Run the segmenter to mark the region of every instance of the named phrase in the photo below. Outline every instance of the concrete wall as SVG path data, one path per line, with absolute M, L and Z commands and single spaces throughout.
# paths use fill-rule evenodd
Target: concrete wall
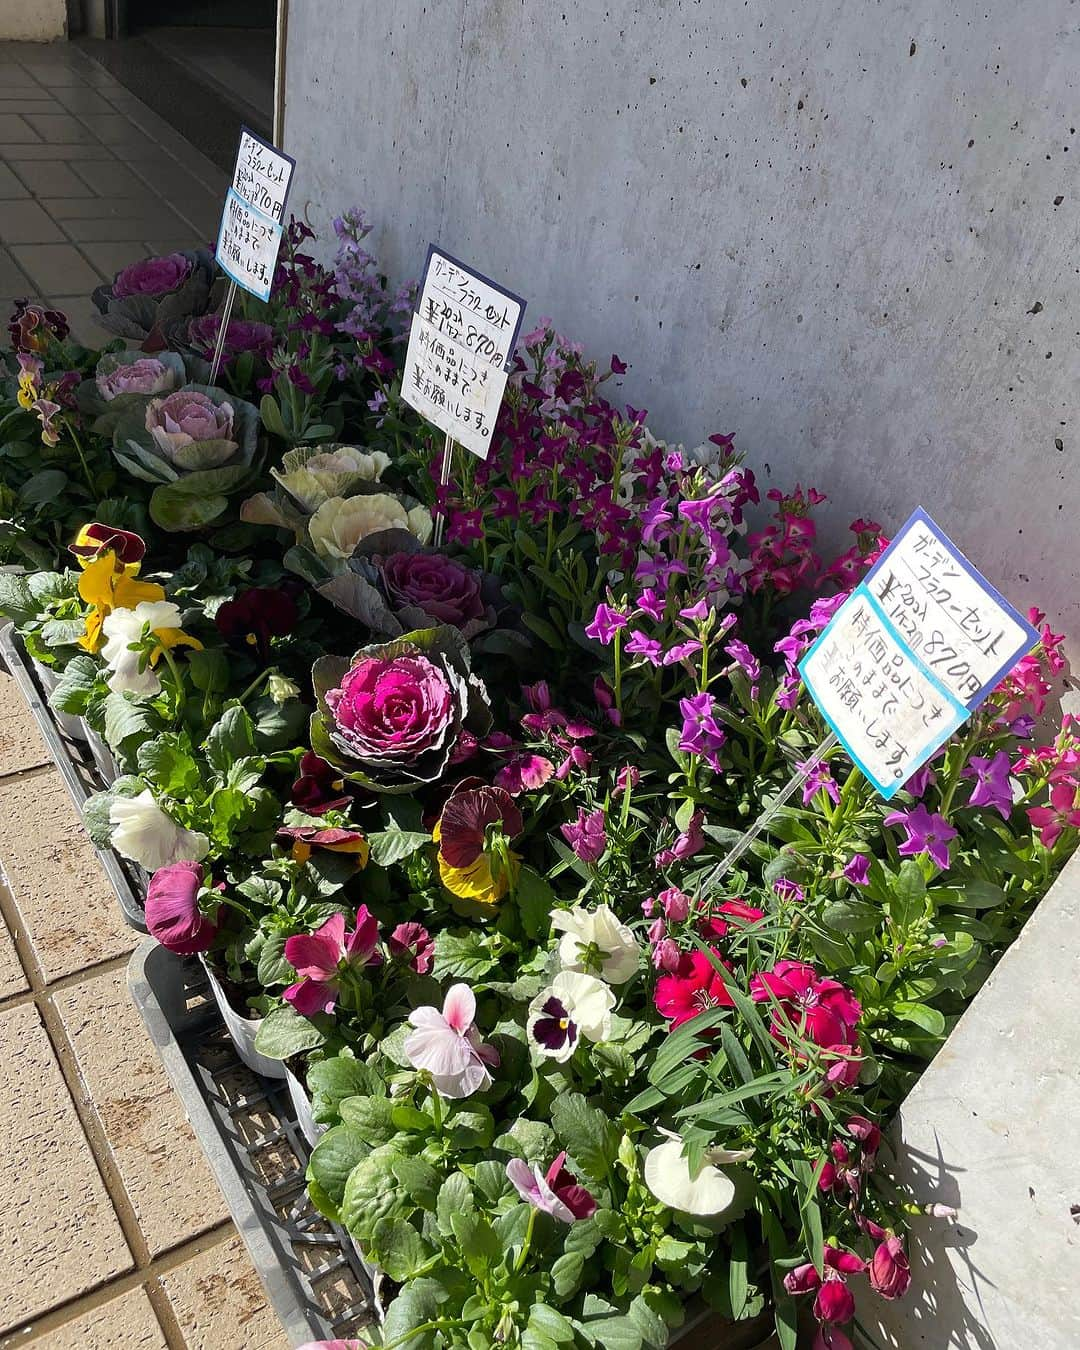
M 1080 137 L 1080 6 L 1067 0 L 984 0 L 947 6 L 936 0 L 495 0 L 289 0 L 285 145 L 300 161 L 294 203 L 318 222 L 347 204 L 363 202 L 379 222 L 374 245 L 396 281 L 417 272 L 432 239 L 529 298 L 527 322 L 547 314 L 601 358 L 614 351 L 633 362 L 623 389 L 660 435 L 694 442 L 715 431 L 731 431 L 765 481 L 816 483 L 832 493 L 831 529 L 867 512 L 895 527 L 921 501 L 1018 605 L 1039 601 L 1063 624 L 1080 652 L 1080 564 L 1074 523 L 1080 504 L 1078 225 Z
M 47 41 L 65 37 L 67 30 L 66 0 L 0 0 L 0 40 Z

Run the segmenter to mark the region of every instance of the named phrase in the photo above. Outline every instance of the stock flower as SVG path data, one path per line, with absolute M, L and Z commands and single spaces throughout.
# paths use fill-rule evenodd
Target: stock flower
M 659 978 L 654 993 L 654 1003 L 659 1013 L 670 1021 L 672 1031 L 707 1010 L 719 1007 L 733 1007 L 734 1003 L 723 978 L 706 952 L 695 950 L 681 955 L 674 971 Z M 712 947 L 711 954 L 722 961 L 719 951 Z
M 210 850 L 207 835 L 183 828 L 161 809 L 149 789 L 145 789 L 135 797 L 116 797 L 109 807 L 109 818 L 112 828 L 110 844 L 123 856 L 137 863 L 151 873 L 174 863 L 185 861 L 200 862 Z
M 370 852 L 369 844 L 364 834 L 359 830 L 336 827 L 298 826 L 281 826 L 275 836 L 278 842 L 289 841 L 291 856 L 295 861 L 306 862 L 316 849 L 355 856 L 357 868 L 361 869 L 366 866 Z
M 415 1008 L 407 1019 L 415 1029 L 404 1038 L 404 1053 L 415 1069 L 429 1072 L 435 1088 L 443 1097 L 461 1099 L 490 1086 L 492 1078 L 489 1068 L 499 1067 L 499 1055 L 492 1047 L 483 1043 L 474 1024 L 476 1008 L 475 996 L 465 983 L 452 985 L 446 994 L 442 1011 L 430 1006 Z
M 598 861 L 607 847 L 604 811 L 600 808 L 588 813 L 580 806 L 576 821 L 564 823 L 559 829 L 575 854 L 580 860 L 589 863 Z
M 795 764 L 796 771 L 807 773 L 802 788 L 802 801 L 804 806 L 809 806 L 818 791 L 824 791 L 834 803 L 839 803 L 840 799 L 839 789 L 828 766 L 822 762 L 803 761 Z
M 715 700 L 707 691 L 680 701 L 679 708 L 683 722 L 678 748 L 685 752 L 701 755 L 717 773 L 721 768 L 718 752 L 725 742 L 726 733 L 716 720 Z
M 456 628 L 444 626 L 417 631 L 387 644 L 372 644 L 360 650 L 350 662 L 335 656 L 320 657 L 311 672 L 319 706 L 311 721 L 312 749 L 349 778 L 377 792 L 405 792 L 438 779 L 448 767 L 464 731 L 483 736 L 491 722 L 483 685 L 472 675 L 468 646 Z
M 846 1046 L 851 1043 L 851 1033 L 861 1015 L 861 1007 L 851 992 L 834 979 L 819 977 L 814 969 L 805 963 L 781 960 L 770 971 L 754 975 L 750 984 L 751 996 L 755 1002 L 767 1002 L 773 1005 L 770 1030 L 775 1039 L 786 1045 L 790 1027 L 820 1047 Z
M 1013 806 L 1013 789 L 1010 781 L 1011 763 L 1007 752 L 999 751 L 991 758 L 972 756 L 962 771 L 962 776 L 976 779 L 968 801 L 969 806 L 982 806 L 997 810 L 1005 821 L 1010 818 Z
M 141 601 L 133 609 L 121 608 L 112 610 L 103 620 L 102 631 L 104 638 L 100 653 L 110 671 L 108 686 L 113 692 L 150 696 L 160 693 L 161 683 L 154 669 L 163 651 L 183 645 L 202 651 L 202 642 L 181 631 L 181 612 L 175 604 L 165 601 Z
M 527 791 L 536 791 L 545 785 L 555 772 L 555 767 L 550 760 L 543 756 L 532 752 L 524 751 L 512 754 L 495 775 L 494 784 L 516 797 Z
M 406 530 L 423 543 L 431 536 L 432 524 L 430 512 L 420 504 L 408 509 L 395 497 L 387 493 L 371 493 L 344 498 L 332 497 L 321 504 L 308 521 L 308 530 L 314 551 L 325 559 L 350 560 L 359 543 L 369 536 L 388 530 Z
M 388 940 L 388 946 L 391 956 L 396 959 L 404 958 L 415 973 L 423 975 L 429 973 L 433 966 L 435 944 L 428 931 L 424 926 L 416 922 L 405 922 L 397 925 L 391 933 Z
M 492 905 L 505 896 L 517 872 L 518 859 L 508 846 L 525 828 L 521 812 L 506 789 L 486 785 L 478 778 L 466 778 L 457 785 L 445 803 L 431 835 L 438 846 L 437 858 L 441 882 L 454 895 Z
M 793 1295 L 816 1292 L 813 1314 L 817 1320 L 827 1324 L 848 1322 L 853 1318 L 855 1311 L 854 1298 L 844 1278 L 848 1274 L 857 1274 L 866 1271 L 866 1262 L 853 1253 L 828 1244 L 823 1249 L 823 1276 L 819 1275 L 812 1262 L 797 1266 L 784 1277 L 784 1287 Z
M 652 1194 L 671 1209 L 700 1217 L 717 1217 L 734 1208 L 737 1202 L 737 1189 L 735 1183 L 717 1164 L 739 1163 L 752 1156 L 752 1150 L 707 1149 L 698 1170 L 691 1172 L 689 1159 L 683 1153 L 684 1144 L 681 1137 L 666 1130 L 660 1129 L 668 1138 L 648 1151 L 644 1165 L 644 1179 Z
M 612 642 L 617 631 L 626 627 L 628 623 L 628 617 L 604 603 L 599 603 L 597 607 L 592 621 L 585 628 L 586 635 L 604 645 L 608 645 Z
M 1070 780 L 1054 783 L 1051 789 L 1049 806 L 1028 809 L 1027 814 L 1030 824 L 1039 830 L 1040 841 L 1045 848 L 1052 849 L 1065 829 L 1080 827 L 1080 810 L 1076 806 L 1077 789 Z
M 269 659 L 270 640 L 275 637 L 283 637 L 291 633 L 298 619 L 296 603 L 286 590 L 276 587 L 253 587 L 224 602 L 217 610 L 214 617 L 215 625 L 226 641 L 235 646 L 247 645 L 254 648 L 264 663 Z
M 805 898 L 805 892 L 799 884 L 785 877 L 779 877 L 774 881 L 773 886 L 774 893 L 784 902 L 802 903 Z
M 842 876 L 853 885 L 864 886 L 868 884 L 868 880 L 870 864 L 870 859 L 866 854 L 856 853 L 843 868 Z
M 657 899 L 663 909 L 665 918 L 672 922 L 681 922 L 686 920 L 690 912 L 691 900 L 687 894 L 675 887 L 671 887 L 659 893 Z
M 570 1059 L 582 1036 L 594 1042 L 610 1039 L 612 1026 L 611 1013 L 616 1001 L 614 994 L 607 984 L 591 975 L 565 970 L 555 976 L 550 986 L 539 993 L 529 1005 L 526 1028 L 528 1039 L 537 1046 L 543 1056 L 560 1063 Z
M 354 796 L 344 791 L 345 781 L 338 770 L 312 751 L 306 751 L 300 760 L 299 771 L 300 775 L 292 785 L 290 801 L 308 815 L 321 815 L 330 810 L 344 810 L 351 802 Z
M 217 935 L 217 924 L 201 912 L 197 899 L 205 876 L 200 862 L 181 860 L 156 870 L 148 884 L 145 903 L 145 914 L 148 932 L 169 951 L 178 955 L 190 955 L 208 950 Z
M 579 907 L 554 910 L 551 915 L 552 928 L 562 933 L 557 949 L 562 969 L 596 974 L 610 984 L 623 984 L 636 973 L 639 965 L 640 949 L 632 931 L 622 923 L 608 905 L 601 904 L 590 910 Z
M 382 958 L 377 949 L 379 923 L 364 904 L 357 911 L 354 929 L 347 933 L 344 913 L 335 913 L 312 934 L 296 934 L 286 940 L 283 953 L 300 978 L 283 992 L 283 998 L 304 1016 L 331 1012 L 336 1005 L 341 983 L 342 968 L 357 969 L 381 963 Z
M 506 1176 L 514 1186 L 521 1198 L 538 1210 L 567 1224 L 590 1218 L 596 1212 L 597 1204 L 590 1192 L 578 1182 L 565 1166 L 566 1153 L 560 1152 L 545 1173 L 538 1164 L 531 1168 L 523 1159 L 513 1158 L 506 1165 Z
M 868 1267 L 869 1283 L 879 1295 L 889 1300 L 899 1299 L 907 1292 L 911 1281 L 909 1262 L 900 1237 L 888 1236 L 877 1247 Z
M 897 810 L 886 815 L 883 822 L 886 826 L 900 825 L 906 830 L 906 837 L 899 847 L 897 852 L 902 856 L 915 856 L 926 852 L 933 863 L 943 870 L 948 868 L 950 861 L 948 842 L 957 836 L 957 832 L 942 815 L 931 812 L 920 802 L 910 811 Z

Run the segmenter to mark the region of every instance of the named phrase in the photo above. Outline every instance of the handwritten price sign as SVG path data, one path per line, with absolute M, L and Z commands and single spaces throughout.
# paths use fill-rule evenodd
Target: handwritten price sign
M 295 161 L 244 128 L 241 133 L 232 185 L 227 193 L 216 249 L 217 262 L 234 283 L 263 300 L 269 299 L 283 227 L 282 223 Z
M 506 383 L 511 358 L 525 310 L 525 302 L 432 246 L 429 250 L 421 294 L 412 323 L 402 386 L 402 399 L 451 438 L 482 459 L 486 459 Z
M 1024 653 L 1038 642 L 1038 632 L 985 580 L 921 508 L 912 515 L 861 584 L 852 593 L 799 665 L 801 676 L 814 701 L 856 765 L 888 800 L 964 721 Z

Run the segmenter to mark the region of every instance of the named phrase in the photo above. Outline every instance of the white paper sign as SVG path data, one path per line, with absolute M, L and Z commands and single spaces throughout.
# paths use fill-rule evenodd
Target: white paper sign
M 882 796 L 889 799 L 969 715 L 967 709 L 928 669 L 908 646 L 863 583 L 853 591 L 799 665 L 799 671 L 813 699 L 854 762 Z
M 418 307 L 413 319 L 402 384 L 403 400 L 471 453 L 486 459 L 505 388 L 510 362 L 525 310 L 524 301 L 432 246 L 429 251 Z
M 265 301 L 270 295 L 282 231 L 281 225 L 243 200 L 230 188 L 227 194 L 216 249 L 216 260 L 226 274 L 242 288 Z
M 974 709 L 1039 637 L 1035 629 L 982 577 L 922 508 L 916 510 L 863 581 L 912 651 L 917 652 L 931 672 L 968 708 Z
M 267 143 L 246 128 L 242 128 L 234 170 L 232 187 L 236 194 L 254 208 L 283 225 L 284 212 L 295 164 L 292 158 Z

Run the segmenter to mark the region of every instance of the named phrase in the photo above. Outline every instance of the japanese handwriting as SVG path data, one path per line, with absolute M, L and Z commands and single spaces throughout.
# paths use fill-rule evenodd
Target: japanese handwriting
M 282 230 L 281 225 L 251 206 L 230 189 L 226 198 L 216 250 L 217 261 L 228 276 L 247 291 L 265 300 L 270 294 Z
M 294 166 L 292 160 L 244 130 L 241 134 L 234 171 L 232 188 L 242 200 L 280 224 L 283 220 L 285 206 Z

